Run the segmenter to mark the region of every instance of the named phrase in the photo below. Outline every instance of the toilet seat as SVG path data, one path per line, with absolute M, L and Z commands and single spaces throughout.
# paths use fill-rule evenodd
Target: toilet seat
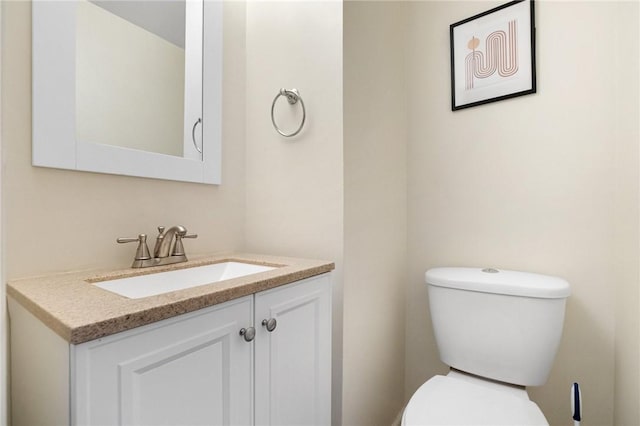
M 428 425 L 548 425 L 547 420 L 537 405 L 526 397 L 517 396 L 512 393 L 480 385 L 453 377 L 437 375 L 425 382 L 412 396 L 403 414 L 402 421 L 402 426 Z

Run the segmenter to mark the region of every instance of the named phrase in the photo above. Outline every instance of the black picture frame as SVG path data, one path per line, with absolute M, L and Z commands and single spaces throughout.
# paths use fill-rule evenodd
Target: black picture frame
M 535 28 L 535 0 L 515 0 L 450 25 L 451 83 L 451 107 L 454 111 L 521 96 L 536 93 Z

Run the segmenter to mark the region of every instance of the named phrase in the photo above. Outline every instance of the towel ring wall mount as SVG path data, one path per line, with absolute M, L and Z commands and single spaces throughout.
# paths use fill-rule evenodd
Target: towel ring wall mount
M 279 92 L 274 99 L 272 103 L 271 112 L 271 117 L 272 123 L 276 131 L 281 135 L 285 137 L 291 137 L 297 135 L 302 129 L 305 123 L 306 117 L 306 111 L 304 103 L 301 96 L 298 90 L 294 88 L 289 90 L 287 89 L 281 88 Z M 297 130 L 291 133 L 286 133 L 280 129 L 275 120 L 274 115 L 274 110 L 276 103 L 281 96 L 285 97 L 290 105 L 295 105 L 299 101 L 302 108 L 303 115 L 300 125 Z

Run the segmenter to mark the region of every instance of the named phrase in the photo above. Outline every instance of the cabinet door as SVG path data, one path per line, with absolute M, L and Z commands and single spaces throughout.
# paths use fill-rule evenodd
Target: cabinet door
M 325 274 L 255 295 L 255 325 L 256 329 L 255 350 L 255 425 L 330 425 L 331 362 L 331 288 L 329 275 Z M 276 328 L 270 333 L 261 321 L 276 319 Z
M 253 296 L 243 298 L 76 346 L 72 349 L 72 424 L 80 425 L 239 425 L 252 423 L 252 347 L 239 334 L 239 330 L 252 324 Z

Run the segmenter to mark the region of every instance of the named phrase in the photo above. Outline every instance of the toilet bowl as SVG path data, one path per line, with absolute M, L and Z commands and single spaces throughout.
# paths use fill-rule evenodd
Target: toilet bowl
M 546 382 L 560 341 L 564 319 L 565 302 L 570 293 L 569 283 L 560 278 L 522 272 L 471 268 L 437 268 L 427 271 L 425 276 L 428 288 L 430 310 L 437 344 L 441 360 L 452 368 L 446 376 L 437 375 L 425 382 L 412 396 L 403 413 L 401 425 L 549 425 L 540 408 L 528 396 L 525 386 L 539 386 Z
M 538 406 L 530 400 L 524 389 L 511 388 L 505 384 L 497 384 L 491 387 L 493 383 L 477 378 L 468 379 L 460 378 L 464 373 L 453 371 L 445 376 L 437 375 L 426 382 L 414 393 L 403 414 L 402 425 L 498 425 L 520 426 L 548 425 L 547 420 Z

